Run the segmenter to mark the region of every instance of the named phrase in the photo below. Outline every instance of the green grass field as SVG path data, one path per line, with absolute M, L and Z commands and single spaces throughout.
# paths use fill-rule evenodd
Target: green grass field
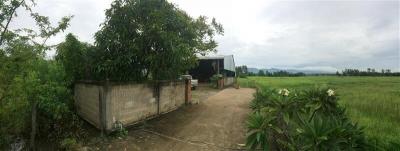
M 358 122 L 361 126 L 365 127 L 366 134 L 370 137 L 377 138 L 383 141 L 391 141 L 400 143 L 400 77 L 347 77 L 325 76 L 309 76 L 305 77 L 255 77 L 241 78 L 238 80 L 241 87 L 258 86 L 265 86 L 273 88 L 290 88 L 301 89 L 319 86 L 327 86 L 334 89 L 340 97 L 339 103 L 346 108 L 348 113 L 353 121 Z

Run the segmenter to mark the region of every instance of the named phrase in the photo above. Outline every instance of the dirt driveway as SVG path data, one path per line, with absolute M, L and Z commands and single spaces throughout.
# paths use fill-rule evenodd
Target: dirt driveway
M 127 138 L 118 140 L 118 139 L 97 146 L 99 150 L 121 150 L 162 151 L 191 151 L 226 150 L 239 150 L 242 148 L 240 144 L 244 144 L 246 131 L 245 126 L 245 122 L 247 115 L 250 111 L 248 105 L 255 90 L 246 88 L 237 89 L 229 88 L 218 92 L 197 104 L 183 107 L 175 111 L 161 116 L 155 119 L 146 122 L 143 126 L 129 129 L 129 133 Z

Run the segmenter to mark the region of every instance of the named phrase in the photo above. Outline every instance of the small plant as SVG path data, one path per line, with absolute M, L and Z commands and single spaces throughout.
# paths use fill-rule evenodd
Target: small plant
M 124 127 L 122 122 L 118 121 L 117 120 L 114 124 L 114 129 L 116 130 L 112 132 L 111 135 L 111 136 L 119 138 L 125 138 L 128 134 L 128 130 L 125 128 Z
M 210 81 L 212 85 L 212 87 L 217 88 L 218 86 L 218 80 L 224 77 L 222 76 L 224 75 L 218 74 L 214 74 L 210 79 Z
M 246 146 L 250 147 L 249 148 L 249 149 L 254 150 L 258 148 L 263 148 L 263 150 L 267 150 L 268 148 L 267 138 L 269 134 L 269 126 L 273 126 L 272 125 L 268 123 L 271 122 L 272 119 L 266 119 L 266 117 L 262 114 L 258 112 L 255 113 L 250 115 L 247 121 L 248 134 L 247 139 Z
M 71 151 L 78 150 L 79 146 L 79 145 L 76 140 L 77 139 L 71 138 L 66 138 L 62 140 L 60 144 L 60 148 L 67 151 Z

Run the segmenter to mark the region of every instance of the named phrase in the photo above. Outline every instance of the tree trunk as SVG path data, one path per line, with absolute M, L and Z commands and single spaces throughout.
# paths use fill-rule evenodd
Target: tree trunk
M 37 115 L 37 104 L 36 100 L 33 100 L 32 104 L 31 119 L 32 120 L 31 127 L 30 145 L 30 149 L 31 151 L 35 151 L 36 150 L 35 143 L 36 129 L 37 125 L 36 121 Z

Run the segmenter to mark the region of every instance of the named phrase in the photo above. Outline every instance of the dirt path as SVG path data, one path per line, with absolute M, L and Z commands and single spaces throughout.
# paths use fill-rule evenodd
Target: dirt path
M 239 89 L 228 88 L 219 92 L 196 105 L 187 106 L 149 121 L 143 126 L 146 128 L 137 128 L 129 131 L 129 135 L 126 139 L 116 140 L 110 143 L 98 146 L 100 150 L 117 150 L 170 151 L 178 151 L 229 150 L 241 148 L 238 144 L 244 144 L 246 131 L 245 126 L 245 122 L 247 115 L 250 111 L 248 104 L 252 98 L 252 94 L 256 91 L 252 89 L 243 88 Z

